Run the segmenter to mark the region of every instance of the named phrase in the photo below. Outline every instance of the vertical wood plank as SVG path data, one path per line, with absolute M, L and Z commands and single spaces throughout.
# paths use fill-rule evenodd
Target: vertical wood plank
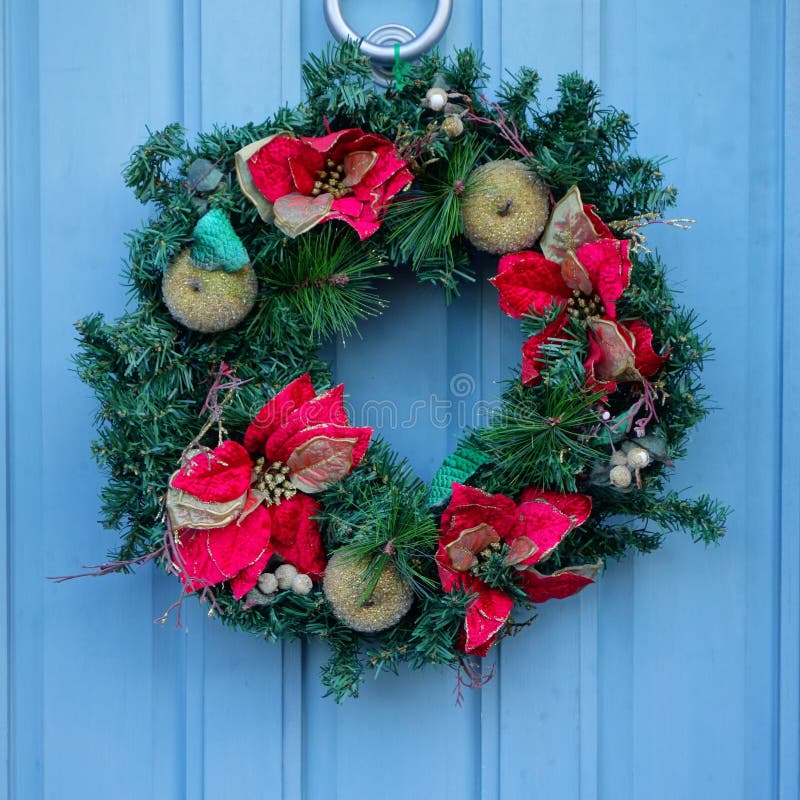
M 601 0 L 582 0 L 581 19 L 582 44 L 581 49 L 581 73 L 586 77 L 598 82 L 601 80 L 601 72 L 602 52 L 601 47 L 602 25 L 602 15 Z
M 45 710 L 41 740 L 46 768 L 41 771 L 44 796 L 85 795 L 88 775 L 98 785 L 117 785 L 120 797 L 146 796 L 159 781 L 154 774 L 151 736 L 143 735 L 158 717 L 152 709 L 153 647 L 151 572 L 61 585 L 40 585 L 44 575 L 73 572 L 83 563 L 98 563 L 117 543 L 116 533 L 101 534 L 96 523 L 97 497 L 102 480 L 89 456 L 93 402 L 90 391 L 68 372 L 76 318 L 100 307 L 113 319 L 121 308 L 125 289 L 119 285 L 119 264 L 125 253 L 123 235 L 144 213 L 120 182 L 120 168 L 147 124 L 156 127 L 174 115 L 177 60 L 170 35 L 176 31 L 174 2 L 121 7 L 93 1 L 70 5 L 45 1 L 39 4 L 41 132 L 35 141 L 37 162 L 42 163 L 40 191 L 42 271 L 37 313 L 25 325 L 41 330 L 41 382 L 31 395 L 42 400 L 37 425 L 20 427 L 41 449 L 41 464 L 34 477 L 41 488 L 41 529 L 36 533 L 19 524 L 18 537 L 35 541 L 42 551 L 41 564 L 18 562 L 29 591 L 35 585 L 45 604 L 44 625 L 38 632 L 43 644 L 43 673 L 37 685 L 34 676 L 26 676 L 42 694 Z M 65 735 L 79 719 L 81 736 Z
M 783 328 L 782 351 L 783 374 L 781 523 L 780 628 L 779 741 L 778 748 L 778 796 L 780 800 L 792 800 L 800 795 L 800 579 L 800 497 L 798 490 L 800 475 L 796 450 L 800 437 L 796 404 L 800 391 L 800 354 L 795 324 L 796 310 L 800 304 L 800 263 L 797 256 L 797 244 L 800 240 L 800 204 L 794 189 L 800 180 L 800 23 L 800 8 L 797 3 L 785 2 L 783 12 L 783 145 L 781 154 L 784 161 L 780 190 L 783 207 Z
M 504 642 L 500 656 L 501 671 L 499 735 L 503 736 L 500 751 L 500 797 L 524 792 L 556 798 L 591 797 L 595 787 L 596 739 L 590 714 L 597 700 L 591 673 L 596 651 L 595 629 L 591 625 L 595 588 L 584 591 L 585 598 L 544 605 L 532 627 L 517 639 Z M 484 35 L 497 46 L 497 63 L 488 62 L 496 81 L 508 70 L 514 71 L 524 64 L 537 68 L 541 77 L 540 100 L 550 106 L 559 73 L 580 69 L 583 61 L 597 56 L 587 48 L 597 11 L 584 20 L 582 2 L 577 2 L 537 3 L 532 7 L 506 2 L 490 5 L 496 15 L 492 20 L 484 13 Z M 501 346 L 493 355 L 485 354 L 507 376 L 508 369 L 520 361 L 521 333 L 512 320 L 503 320 L 498 308 L 496 293 L 488 286 L 485 319 L 501 326 Z M 587 733 L 582 733 L 582 711 L 589 712 Z
M 282 644 L 282 688 L 281 731 L 282 751 L 281 755 L 282 773 L 282 800 L 291 800 L 304 797 L 304 756 L 303 747 L 304 733 L 303 694 L 304 644 L 300 642 Z
M 184 127 L 191 131 L 197 131 L 201 129 L 204 117 L 202 85 L 203 73 L 203 55 L 202 0 L 182 0 L 183 19 L 182 42 L 183 68 L 183 111 L 182 120 Z
M 8 412 L 8 349 L 7 322 L 9 315 L 7 284 L 8 266 L 7 256 L 10 198 L 7 177 L 7 165 L 8 153 L 7 144 L 10 109 L 7 81 L 7 55 L 9 51 L 7 4 L 2 0 L 0 4 L 0 39 L 3 55 L 0 59 L 0 111 L 3 121 L 0 132 L 0 221 L 0 307 L 3 311 L 3 322 L 0 326 L 0 451 L 3 455 L 0 459 L 0 575 L 2 579 L 0 586 L 0 640 L 5 648 L 0 663 L 0 684 L 4 689 L 0 696 L 0 800 L 8 800 L 10 792 L 10 732 L 9 680 L 11 671 L 10 604 L 9 582 L 11 577 L 9 553 L 10 537 L 10 526 L 8 496 L 8 486 L 11 475 L 8 446 L 9 439 Z
M 8 554 L 7 593 L 9 624 L 9 648 L 7 652 L 9 687 L 8 796 L 36 799 L 43 797 L 43 649 L 42 638 L 44 607 L 41 591 L 26 599 L 24 590 L 30 573 L 42 573 L 42 555 L 38 541 L 42 530 L 40 489 L 38 483 L 41 465 L 40 411 L 41 339 L 39 328 L 40 263 L 39 168 L 36 142 L 39 130 L 38 4 L 10 2 L 6 10 L 7 101 L 10 112 L 5 120 L 8 152 L 7 197 L 14 199 L 7 206 L 6 280 L 6 330 L 10 342 L 25 342 L 8 351 L 6 369 L 6 397 L 8 421 L 7 462 L 14 470 L 8 474 Z M 33 534 L 25 538 L 14 533 L 24 530 Z
M 195 627 L 202 630 L 202 686 L 204 717 L 195 733 L 203 738 L 202 787 L 207 797 L 256 796 L 265 790 L 264 764 L 274 765 L 270 776 L 271 789 L 286 796 L 288 786 L 297 787 L 299 764 L 292 763 L 301 750 L 300 729 L 290 721 L 300 715 L 300 707 L 292 708 L 283 693 L 287 679 L 287 650 L 250 635 L 234 634 L 217 620 L 203 620 Z M 194 25 L 195 35 L 199 35 L 201 57 L 198 83 L 200 119 L 193 133 L 223 125 L 262 120 L 286 100 L 281 96 L 284 46 L 281 37 L 286 25 L 291 30 L 292 10 L 279 0 L 258 5 L 242 0 L 201 0 L 199 29 Z M 253 758 L 253 746 L 258 750 L 259 758 Z M 201 668 L 199 661 L 188 668 Z

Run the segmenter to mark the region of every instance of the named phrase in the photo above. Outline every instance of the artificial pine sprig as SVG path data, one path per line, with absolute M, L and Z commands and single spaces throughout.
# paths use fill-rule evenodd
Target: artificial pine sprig
M 460 199 L 469 185 L 469 175 L 485 154 L 486 148 L 474 134 L 463 136 L 453 144 L 447 160 L 433 165 L 412 191 L 392 205 L 387 214 L 387 226 L 390 257 L 395 261 L 409 264 L 421 281 L 438 283 L 445 289 L 448 299 L 457 291 L 457 279 L 475 280 L 472 272 L 457 262 L 458 250 L 452 245 L 463 233 L 461 217 Z
M 578 479 L 587 464 L 602 457 L 602 453 L 586 434 L 598 421 L 593 406 L 598 397 L 587 393 L 581 384 L 554 381 L 527 388 L 516 382 L 512 383 L 503 395 L 501 408 L 491 418 L 487 427 L 473 431 L 474 441 L 492 455 L 492 464 L 478 473 L 477 484 L 492 492 L 502 492 L 511 496 L 530 485 L 551 487 L 562 492 L 578 491 Z M 569 371 L 577 375 L 580 363 L 574 353 L 566 358 L 573 362 Z
M 357 332 L 357 321 L 381 314 L 387 303 L 376 293 L 374 282 L 390 278 L 382 252 L 369 246 L 359 247 L 356 235 L 350 230 L 338 230 L 329 224 L 316 236 L 301 237 L 290 247 L 284 248 L 280 258 L 274 260 L 264 274 L 264 282 L 270 291 L 265 300 L 266 306 L 276 303 L 282 308 L 277 323 L 287 314 L 299 317 L 307 322 L 312 336 L 319 341 L 335 336 L 346 338 Z M 280 328 L 274 330 L 275 337 L 280 339 Z

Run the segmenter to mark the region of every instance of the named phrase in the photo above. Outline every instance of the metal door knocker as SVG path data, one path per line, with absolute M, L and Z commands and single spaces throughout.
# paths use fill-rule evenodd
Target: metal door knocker
M 362 37 L 351 28 L 345 20 L 342 13 L 339 0 L 323 0 L 326 21 L 333 35 L 340 41 L 350 39 L 358 42 L 362 52 L 372 60 L 376 83 L 385 86 L 392 77 L 391 65 L 394 61 L 396 53 L 395 45 L 399 44 L 398 57 L 405 61 L 411 61 L 430 49 L 439 41 L 447 27 L 452 9 L 452 0 L 437 0 L 434 13 L 426 28 L 418 35 L 408 27 L 395 23 L 382 24 Z

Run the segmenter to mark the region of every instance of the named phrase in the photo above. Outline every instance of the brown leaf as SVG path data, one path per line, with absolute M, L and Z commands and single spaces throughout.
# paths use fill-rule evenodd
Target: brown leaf
M 193 495 L 176 488 L 169 486 L 167 491 L 166 506 L 172 528 L 177 531 L 182 528 L 209 529 L 224 527 L 237 519 L 244 508 L 248 497 L 248 491 L 231 501 L 221 502 L 204 502 Z
M 290 468 L 290 480 L 297 489 L 310 494 L 320 492 L 344 478 L 351 471 L 353 451 L 358 440 L 354 438 L 333 438 L 325 436 L 317 436 L 305 442 L 296 448 L 289 457 L 287 463 Z
M 462 572 L 469 570 L 476 561 L 476 555 L 491 544 L 500 542 L 500 537 L 495 529 L 486 523 L 481 523 L 476 526 L 465 529 L 459 534 L 458 538 L 446 545 L 445 549 L 449 557 L 454 570 Z
M 235 153 L 235 168 L 238 182 L 243 194 L 256 208 L 262 220 L 267 223 L 272 223 L 274 217 L 272 204 L 260 191 L 255 184 L 251 175 L 248 163 L 249 159 L 259 150 L 279 134 L 275 134 L 249 144 Z
M 577 186 L 573 186 L 555 206 L 540 242 L 545 257 L 560 264 L 568 250 L 575 252 L 583 245 L 597 240 L 598 236 L 591 221 L 584 211 L 582 200 Z
M 294 238 L 306 232 L 318 224 L 329 212 L 334 200 L 333 195 L 327 193 L 312 197 L 306 196 L 299 193 L 292 193 L 279 198 L 273 206 L 275 225 L 289 237 Z

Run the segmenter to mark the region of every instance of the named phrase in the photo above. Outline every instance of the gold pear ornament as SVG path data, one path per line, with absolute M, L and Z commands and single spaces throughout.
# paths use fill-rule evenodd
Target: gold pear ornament
M 216 333 L 236 327 L 249 313 L 255 302 L 258 286 L 256 277 L 245 247 L 235 232 L 226 214 L 220 209 L 213 209 L 200 218 L 194 229 L 192 246 L 181 251 L 167 269 L 162 282 L 162 296 L 171 315 L 178 323 L 191 330 L 203 333 Z

